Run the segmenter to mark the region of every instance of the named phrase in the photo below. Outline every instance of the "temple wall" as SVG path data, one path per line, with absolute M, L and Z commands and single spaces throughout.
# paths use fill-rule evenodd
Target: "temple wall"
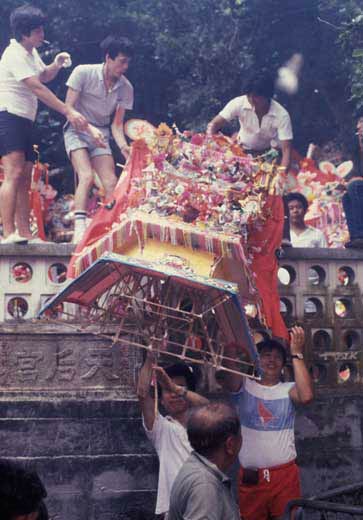
M 132 349 L 109 348 L 103 340 L 79 331 L 65 332 L 60 325 L 29 320 L 38 311 L 43 298 L 55 293 L 65 285 L 48 278 L 49 267 L 55 264 L 67 264 L 70 245 L 0 247 L 1 305 L 0 348 L 0 456 L 35 464 L 48 489 L 51 518 L 59 520 L 98 520 L 151 519 L 157 481 L 157 461 L 152 448 L 143 434 L 135 392 L 136 375 L 140 362 L 140 353 Z M 313 495 L 333 487 L 362 480 L 363 384 L 362 362 L 363 332 L 362 296 L 363 276 L 363 252 L 290 250 L 280 263 L 290 275 L 283 274 L 281 287 L 282 309 L 289 324 L 303 320 L 307 333 L 306 363 L 313 369 L 317 392 L 316 401 L 304 410 L 299 411 L 296 423 L 298 453 L 305 495 Z M 24 297 L 28 302 L 28 310 L 23 320 L 8 315 L 8 300 L 15 297 Z M 28 263 L 34 276 L 28 282 L 12 282 L 11 268 L 18 263 Z M 336 274 L 343 266 L 350 276 L 350 282 L 343 285 Z M 52 272 L 61 277 L 61 267 Z M 308 270 L 315 266 L 315 274 Z
M 305 354 L 308 365 L 312 372 L 318 393 L 322 395 L 332 394 L 340 395 L 354 391 L 361 393 L 363 386 L 363 251 L 320 249 L 290 249 L 280 261 L 280 278 L 284 279 L 285 284 L 279 283 L 281 310 L 288 326 L 299 323 L 304 325 L 306 336 L 306 345 Z
M 139 363 L 139 352 L 132 349 L 110 347 L 108 342 L 91 335 L 76 332 L 66 333 L 58 325 L 35 323 L 2 324 L 0 337 L 0 456 L 31 463 L 37 468 L 47 487 L 49 498 L 47 502 L 52 518 L 59 520 L 95 520 L 101 518 L 107 520 L 146 519 L 152 518 L 157 480 L 157 460 L 142 430 L 139 410 L 135 394 L 136 368 Z

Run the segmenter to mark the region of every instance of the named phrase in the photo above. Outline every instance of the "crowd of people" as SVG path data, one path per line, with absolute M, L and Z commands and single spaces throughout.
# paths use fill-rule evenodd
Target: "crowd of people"
M 301 496 L 301 490 L 294 436 L 295 405 L 307 405 L 313 398 L 312 382 L 304 361 L 304 330 L 300 327 L 294 327 L 291 331 L 290 357 L 294 374 L 294 382 L 283 382 L 283 369 L 287 361 L 287 347 L 275 339 L 266 339 L 258 344 L 262 374 L 261 380 L 257 381 L 232 372 L 222 371 L 217 378 L 229 399 L 225 401 L 209 400 L 195 392 L 196 383 L 192 368 L 179 362 L 164 369 L 153 364 L 152 354 L 148 353 L 139 376 L 138 395 L 141 406 L 144 429 L 155 448 L 159 459 L 159 473 L 156 510 L 157 517 L 164 520 L 190 520 L 240 518 L 247 520 L 281 519 L 288 502 Z M 240 467 L 237 479 L 239 511 L 227 471 L 238 459 Z M 231 360 L 226 368 L 237 369 L 234 360 L 238 357 L 237 345 L 231 344 L 226 347 L 226 354 Z M 159 393 L 161 405 L 166 415 L 155 412 L 155 392 Z
M 155 448 L 160 462 L 155 515 L 165 520 L 218 520 L 233 519 L 256 520 L 281 519 L 288 501 L 300 497 L 301 491 L 294 436 L 295 404 L 306 405 L 313 400 L 312 382 L 304 361 L 304 330 L 295 326 L 290 333 L 290 350 L 276 339 L 266 339 L 257 345 L 260 355 L 262 375 L 259 381 L 225 372 L 217 378 L 230 398 L 223 401 L 209 399 L 196 392 L 196 379 L 192 368 L 181 363 L 164 368 L 155 366 L 152 354 L 148 353 L 139 375 L 138 392 L 145 432 Z M 67 80 L 68 89 L 65 102 L 57 98 L 44 84 L 53 79 L 70 58 L 66 52 L 58 54 L 51 65 L 44 64 L 36 50 L 44 43 L 44 16 L 41 10 L 29 5 L 13 10 L 10 21 L 14 36 L 0 60 L 0 153 L 4 170 L 4 179 L 0 191 L 0 210 L 4 233 L 3 244 L 37 242 L 30 229 L 29 190 L 33 157 L 34 127 L 38 100 L 65 116 L 64 137 L 66 150 L 79 181 L 75 196 L 75 241 L 79 242 L 85 229 L 87 195 L 96 170 L 108 201 L 116 184 L 115 165 L 109 144 L 111 134 L 126 160 L 130 151 L 123 131 L 125 112 L 133 107 L 133 87 L 124 75 L 133 54 L 133 46 L 127 38 L 108 37 L 102 44 L 104 62 L 93 65 L 78 65 Z M 259 74 L 246 85 L 245 94 L 232 100 L 208 123 L 207 134 L 212 136 L 233 119 L 239 120 L 238 142 L 248 154 L 261 155 L 272 147 L 280 150 L 280 175 L 286 174 L 290 168 L 293 133 L 289 114 L 274 98 L 274 80 L 265 74 Z M 9 463 L 0 462 L 0 506 L 4 520 L 25 520 L 47 519 L 47 514 L 43 500 L 46 495 L 44 487 L 37 476 Z M 305 247 L 327 247 L 323 233 L 305 224 L 304 219 L 309 204 L 301 193 L 279 193 L 271 201 L 271 221 L 278 223 L 281 215 L 285 214 L 283 240 L 284 246 Z M 343 202 L 351 238 L 349 247 L 363 247 L 363 180 L 357 173 L 347 184 Z M 237 479 L 239 508 L 227 472 L 238 460 L 240 468 Z M 293 368 L 294 382 L 283 382 L 283 370 L 289 356 Z M 238 354 L 233 344 L 226 347 L 230 358 L 236 358 Z M 32 490 L 17 497 L 16 490 L 26 488 Z M 363 122 L 358 123 L 358 133 L 363 136 Z M 160 413 L 156 402 L 163 408 L 165 415 Z
M 3 229 L 2 243 L 16 243 L 41 242 L 40 236 L 33 236 L 30 226 L 29 192 L 33 162 L 35 158 L 33 147 L 36 142 L 34 129 L 38 100 L 65 116 L 64 135 L 65 148 L 78 180 L 74 201 L 74 243 L 80 243 L 87 224 L 87 198 L 96 173 L 102 184 L 106 204 L 111 197 L 116 183 L 115 164 L 109 143 L 112 136 L 125 160 L 131 152 L 124 134 L 124 122 L 125 112 L 132 109 L 134 96 L 133 87 L 125 75 L 134 52 L 132 43 L 126 38 L 109 36 L 101 44 L 103 63 L 76 66 L 65 84 L 68 88 L 65 102 L 57 98 L 44 84 L 55 78 L 62 68 L 71 64 L 68 52 L 58 53 L 50 65 L 45 65 L 37 50 L 44 42 L 44 25 L 46 18 L 41 10 L 30 5 L 16 8 L 11 14 L 10 23 L 14 37 L 3 53 L 0 62 L 0 148 L 4 177 L 0 191 L 0 212 Z M 290 116 L 284 107 L 274 99 L 274 78 L 266 74 L 258 74 L 245 85 L 244 94 L 231 100 L 209 123 L 206 130 L 208 135 L 214 135 L 229 122 L 235 119 L 239 121 L 238 142 L 248 154 L 260 155 L 272 148 L 280 152 L 280 172 L 287 175 L 291 161 L 293 133 Z M 289 198 L 284 197 L 285 221 L 282 245 L 298 247 L 326 247 L 324 236 L 304 223 L 302 212 L 306 212 L 308 202 L 296 194 L 289 194 Z M 356 167 L 354 177 L 346 183 L 346 191 L 342 201 L 351 238 L 346 247 L 363 247 L 362 180 Z M 357 129 L 361 141 L 363 133 L 363 122 L 359 120 Z M 275 215 L 279 213 L 279 203 L 272 208 Z
M 79 180 L 75 195 L 75 226 L 74 241 L 79 242 L 86 227 L 86 208 L 88 192 L 96 171 L 103 186 L 106 198 L 110 197 L 116 184 L 115 165 L 109 144 L 110 132 L 124 157 L 128 158 L 129 148 L 123 132 L 124 113 L 133 107 L 133 87 L 124 75 L 133 52 L 132 43 L 126 38 L 107 37 L 101 45 L 105 62 L 93 65 L 82 65 L 75 68 L 67 81 L 68 88 L 65 103 L 57 98 L 44 84 L 54 79 L 62 67 L 69 65 L 70 55 L 65 52 L 58 53 L 51 65 L 45 65 L 37 50 L 44 42 L 44 25 L 46 18 L 41 10 L 28 4 L 14 10 L 11 15 L 10 24 L 14 37 L 3 53 L 0 62 L 0 154 L 5 177 L 0 190 L 0 211 L 3 227 L 3 244 L 16 243 L 35 243 L 43 241 L 38 237 L 33 236 L 30 227 L 29 193 L 33 163 L 36 158 L 33 146 L 36 142 L 34 131 L 34 124 L 39 99 L 49 107 L 65 116 L 64 137 L 66 151 Z
M 290 361 L 294 372 L 294 382 L 284 381 L 284 367 L 288 360 L 287 347 L 275 339 L 266 339 L 258 344 L 262 374 L 259 381 L 224 370 L 216 374 L 225 392 L 223 399 L 210 399 L 196 392 L 197 379 L 193 368 L 181 362 L 162 368 L 156 364 L 152 353 L 148 351 L 139 374 L 137 391 L 142 414 L 142 423 L 146 434 L 154 446 L 159 459 L 159 472 L 155 515 L 158 520 L 281 520 L 288 501 L 301 497 L 301 489 L 294 435 L 295 406 L 309 404 L 313 398 L 312 382 L 304 361 L 304 330 L 295 326 L 291 331 Z M 0 460 L 0 508 L 2 520 L 48 520 L 48 515 L 45 503 L 46 491 L 38 475 L 33 471 L 10 461 Z M 236 346 L 231 343 L 225 351 L 230 361 L 226 368 L 236 369 L 234 360 L 237 356 Z M 230 470 L 238 462 L 240 467 L 236 478 L 231 478 Z

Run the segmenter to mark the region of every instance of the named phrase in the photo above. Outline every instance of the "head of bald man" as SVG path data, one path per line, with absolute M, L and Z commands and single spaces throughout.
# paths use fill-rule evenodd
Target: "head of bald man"
M 232 406 L 225 402 L 219 401 L 215 401 L 199 407 L 192 408 L 190 414 L 187 425 L 187 431 L 189 440 L 192 447 L 197 453 L 216 463 L 219 468 L 223 471 L 229 467 L 235 460 L 241 447 L 242 442 L 240 421 L 236 411 Z M 219 466 L 222 464 L 223 468 Z

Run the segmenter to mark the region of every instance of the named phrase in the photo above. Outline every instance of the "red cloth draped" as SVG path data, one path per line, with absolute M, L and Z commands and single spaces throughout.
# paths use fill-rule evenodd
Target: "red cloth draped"
M 278 263 L 274 252 L 281 246 L 284 218 L 284 210 L 281 196 L 268 196 L 264 211 L 266 220 L 259 230 L 255 226 L 250 230 L 249 247 L 261 248 L 259 252 L 255 251 L 253 255 L 252 270 L 256 274 L 255 283 L 262 300 L 263 312 L 266 318 L 266 323 L 271 329 L 274 335 L 288 340 L 288 332 L 280 314 L 280 302 L 277 285 L 277 277 Z M 111 209 L 102 206 L 96 213 L 82 240 L 77 246 L 68 268 L 67 277 L 75 278 L 74 263 L 77 256 L 86 247 L 95 242 L 109 231 L 112 227 L 113 223 L 119 221 L 120 215 L 126 211 L 128 207 L 132 206 L 133 194 L 131 179 L 135 179 L 140 176 L 147 163 L 149 150 L 144 141 L 135 141 L 132 147 L 132 152 L 124 172 L 115 189 L 113 196 L 114 203 Z
M 276 256 L 276 250 L 280 247 L 282 238 L 284 221 L 284 210 L 282 196 L 268 195 L 264 210 L 264 215 L 266 219 L 262 227 L 258 230 L 254 225 L 249 234 L 248 246 L 253 249 L 253 259 L 251 267 L 255 275 L 255 284 L 261 298 L 263 311 L 267 325 L 272 331 L 273 335 L 284 339 L 288 342 L 289 338 L 288 331 L 280 313 L 280 300 L 278 290 L 278 279 L 277 275 L 278 267 L 278 262 Z
M 74 267 L 74 262 L 78 254 L 86 247 L 95 242 L 109 231 L 114 223 L 118 221 L 121 214 L 127 210 L 131 185 L 131 180 L 141 175 L 143 170 L 147 164 L 147 157 L 149 150 L 145 142 L 140 140 L 133 143 L 131 154 L 126 167 L 115 188 L 112 198 L 97 210 L 92 221 L 88 227 L 83 238 L 76 248 L 68 266 L 67 277 L 71 278 L 75 278 Z

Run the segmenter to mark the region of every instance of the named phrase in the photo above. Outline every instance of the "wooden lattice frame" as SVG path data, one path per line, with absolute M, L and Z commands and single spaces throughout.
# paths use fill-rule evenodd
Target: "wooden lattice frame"
M 126 271 L 119 280 L 89 305 L 75 305 L 75 312 L 69 312 L 68 306 L 59 307 L 59 302 L 54 305 L 67 320 L 61 322 L 108 339 L 114 344 L 127 345 L 153 351 L 157 357 L 164 355 L 192 363 L 212 366 L 216 369 L 224 369 L 229 372 L 241 374 L 255 378 L 255 366 L 244 352 L 236 359 L 228 358 L 224 353 L 225 347 L 231 340 L 222 331 L 218 309 L 232 299 L 233 295 L 222 292 L 203 292 L 197 287 L 184 285 L 172 284 L 170 278 L 163 279 L 134 271 Z M 228 319 L 228 315 L 224 313 L 224 319 Z

